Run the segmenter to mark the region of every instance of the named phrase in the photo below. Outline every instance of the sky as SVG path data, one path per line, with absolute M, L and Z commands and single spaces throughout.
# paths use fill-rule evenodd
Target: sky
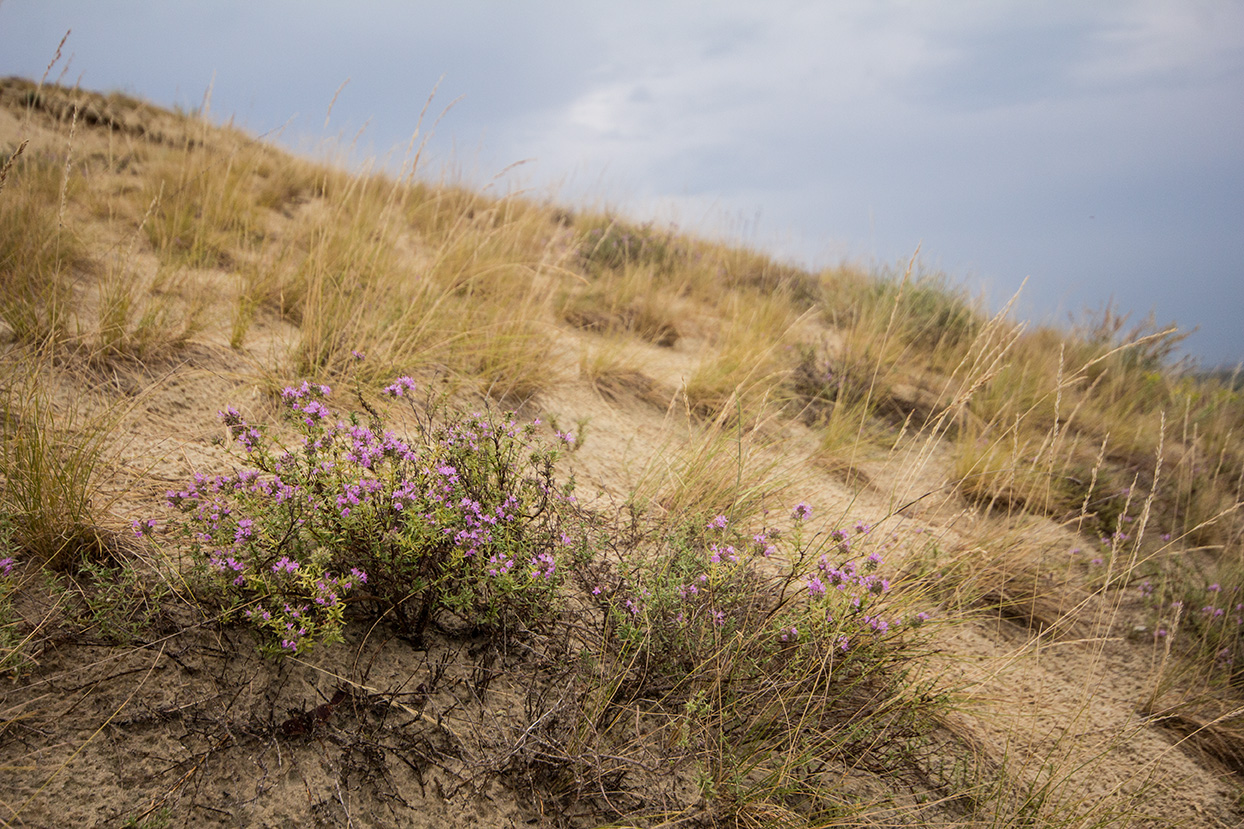
M 1017 315 L 1041 323 L 1061 323 L 1107 307 L 1192 330 L 1183 347 L 1205 367 L 1244 360 L 1244 3 L 1237 0 L 939 0 L 765 0 L 403 2 L 290 0 L 111 0 L 0 0 L 0 74 L 41 78 L 66 31 L 72 31 L 48 79 L 197 110 L 210 89 L 210 114 L 308 153 L 326 153 L 327 139 L 397 165 L 418 126 L 423 173 L 502 193 L 522 191 L 566 205 L 600 207 L 758 248 L 814 269 L 846 263 L 886 270 L 900 267 L 918 250 L 921 270 L 942 273 L 997 309 L 1020 290 Z

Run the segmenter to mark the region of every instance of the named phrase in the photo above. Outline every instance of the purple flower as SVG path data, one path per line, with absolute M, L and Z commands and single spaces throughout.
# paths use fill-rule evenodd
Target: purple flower
M 813 597 L 823 596 L 826 592 L 826 588 L 819 576 L 813 575 L 807 582 L 807 587 L 809 594 Z
M 530 563 L 532 567 L 531 574 L 533 578 L 537 577 L 541 577 L 546 580 L 551 579 L 556 571 L 556 563 L 554 558 L 549 552 L 543 552 L 536 556 L 530 559 Z
M 309 426 L 316 420 L 322 420 L 328 418 L 330 414 L 329 410 L 321 403 L 317 400 L 314 400 L 301 407 L 301 411 L 309 416 L 304 420 Z
M 810 505 L 805 502 L 801 502 L 794 507 L 792 514 L 792 518 L 798 522 L 803 522 L 811 518 L 812 512 Z
M 6 577 L 10 575 L 13 568 L 16 562 L 13 557 L 6 557 L 0 560 L 0 576 Z
M 393 397 L 400 397 L 405 396 L 406 392 L 412 392 L 416 389 L 416 384 L 414 380 L 408 376 L 403 376 L 398 378 L 394 383 L 384 389 L 383 393 Z
M 707 529 L 725 529 L 728 525 L 728 519 L 724 514 L 719 514 L 707 523 Z
M 284 400 L 291 403 L 296 400 L 308 397 L 323 396 L 328 397 L 331 393 L 331 389 L 329 386 L 320 384 L 312 384 L 304 380 L 300 387 L 286 387 L 282 390 L 281 395 Z

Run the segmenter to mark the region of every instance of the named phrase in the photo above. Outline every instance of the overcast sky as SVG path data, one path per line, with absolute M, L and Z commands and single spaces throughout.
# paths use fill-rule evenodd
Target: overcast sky
M 983 290 L 996 307 L 1029 278 L 1019 306 L 1026 317 L 1053 322 L 1113 299 L 1120 309 L 1200 329 L 1186 345 L 1205 365 L 1244 359 L 1244 4 L 1236 0 L 1034 0 L 917 0 L 528 2 L 341 2 L 254 0 L 198 2 L 0 0 L 0 73 L 40 78 L 66 30 L 73 30 L 51 78 L 90 89 L 127 91 L 161 104 L 197 108 L 211 86 L 211 112 L 260 134 L 275 129 L 291 147 L 314 147 L 326 134 L 350 141 L 362 127 L 364 152 L 401 157 L 427 98 L 440 80 L 428 122 L 454 102 L 435 129 L 424 171 L 436 177 L 446 165 L 466 180 L 505 192 L 521 187 L 568 204 L 610 205 L 638 219 L 672 220 L 815 267 L 844 261 L 891 267 L 920 247 L 923 266 Z M 334 94 L 346 79 L 326 131 L 322 129 Z

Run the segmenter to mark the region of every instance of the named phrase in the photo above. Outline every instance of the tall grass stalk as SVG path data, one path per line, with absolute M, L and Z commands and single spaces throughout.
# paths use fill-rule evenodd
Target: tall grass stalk
M 92 412 L 87 402 L 76 396 L 60 404 L 52 398 L 56 370 L 35 354 L 18 352 L 17 366 L 6 369 L 4 380 L 3 439 L 0 462 L 5 484 L 0 494 L 0 507 L 13 523 L 13 541 L 22 554 L 39 565 L 55 569 L 70 568 L 81 556 L 98 556 L 107 550 L 110 535 L 107 527 L 109 502 L 103 488 L 108 478 L 109 454 L 121 413 L 116 406 Z

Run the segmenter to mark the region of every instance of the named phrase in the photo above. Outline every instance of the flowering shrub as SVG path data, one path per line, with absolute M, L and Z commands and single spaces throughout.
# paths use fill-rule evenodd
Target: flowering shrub
M 475 629 L 537 624 L 556 597 L 567 557 L 584 545 L 562 529 L 572 487 L 557 488 L 554 478 L 555 451 L 536 445 L 533 425 L 520 428 L 513 420 L 478 414 L 452 419 L 437 427 L 419 420 L 414 439 L 384 429 L 377 411 L 340 417 L 328 407 L 329 387 L 307 383 L 282 391 L 283 410 L 299 441 L 289 449 L 230 407 L 220 415 L 246 464 L 232 476 L 197 477 L 187 489 L 168 493 L 168 504 L 182 513 L 176 524 L 197 560 L 221 589 L 232 597 L 239 614 L 264 634 L 267 650 L 297 654 L 316 642 L 339 640 L 347 602 L 370 605 L 374 614 L 388 617 L 416 638 L 446 612 Z M 415 382 L 404 376 L 383 391 L 393 399 L 410 398 Z M 151 531 L 151 522 L 135 522 L 139 535 Z
M 884 559 L 875 549 L 865 554 L 851 546 L 871 532 L 868 524 L 856 524 L 853 532 L 838 530 L 803 543 L 804 524 L 813 513 L 805 502 L 793 509 L 794 531 L 787 539 L 767 531 L 749 535 L 732 529 L 726 516 L 689 522 L 666 537 L 658 554 L 620 562 L 614 573 L 591 590 L 611 613 L 620 639 L 644 657 L 644 663 L 675 674 L 689 671 L 724 643 L 740 637 L 748 641 L 759 669 L 770 670 L 780 662 L 820 660 L 831 654 L 841 664 L 863 656 L 871 657 L 905 630 L 930 618 L 926 612 L 899 619 L 891 607 L 890 582 L 877 573 Z
M 1199 656 L 1208 667 L 1210 676 L 1237 686 L 1244 685 L 1244 588 L 1238 575 L 1225 568 L 1220 581 L 1202 587 L 1189 585 L 1181 596 L 1164 604 L 1162 593 L 1154 593 L 1154 585 L 1147 579 L 1138 588 L 1155 614 L 1154 639 L 1164 643 L 1169 637 L 1177 647 L 1193 656 Z
M 939 696 L 926 684 L 907 696 L 917 681 L 909 676 L 910 665 L 922 650 L 924 637 L 913 632 L 929 618 L 928 613 L 912 613 L 913 594 L 892 590 L 884 576 L 882 555 L 889 542 L 872 537 L 871 527 L 820 533 L 810 525 L 814 510 L 803 502 L 793 509 L 788 532 L 742 530 L 723 515 L 695 518 L 635 543 L 623 538 L 619 557 L 609 564 L 580 570 L 588 577 L 583 586 L 595 597 L 604 634 L 586 663 L 607 686 L 610 712 L 594 715 L 630 736 L 627 722 L 661 723 L 660 768 L 692 770 L 702 798 L 720 803 L 744 802 L 775 792 L 771 777 L 757 784 L 751 774 L 780 755 L 783 779 L 803 796 L 805 781 L 817 779 L 830 757 L 863 768 L 887 770 L 922 739 Z

